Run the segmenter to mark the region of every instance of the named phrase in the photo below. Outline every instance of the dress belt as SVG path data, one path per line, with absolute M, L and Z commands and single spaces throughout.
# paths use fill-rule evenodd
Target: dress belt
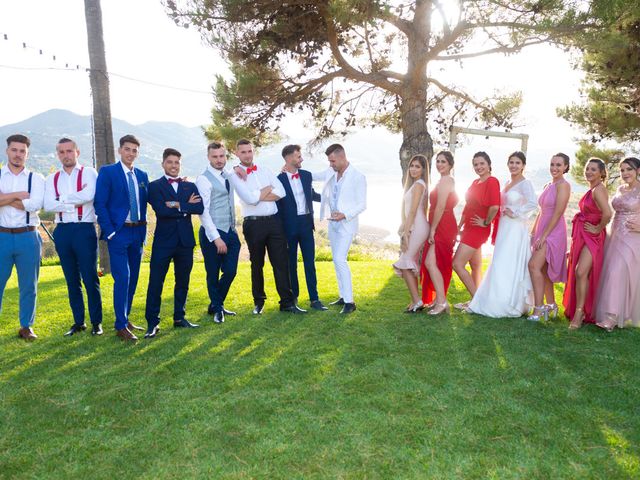
M 140 221 L 136 222 L 125 222 L 124 225 L 126 227 L 135 227 L 147 225 L 147 222 L 145 221 Z
M 24 227 L 12 228 L 0 227 L 0 232 L 5 233 L 16 234 L 28 232 L 37 230 L 35 226 L 26 226 Z

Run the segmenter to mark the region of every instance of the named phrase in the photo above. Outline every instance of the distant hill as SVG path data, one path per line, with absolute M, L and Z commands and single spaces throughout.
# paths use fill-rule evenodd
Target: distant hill
M 29 168 L 46 175 L 59 164 L 55 153 L 55 146 L 60 137 L 70 137 L 78 143 L 81 153 L 81 163 L 89 165 L 93 162 L 92 153 L 93 149 L 92 140 L 91 117 L 82 116 L 66 110 L 54 109 L 39 114 L 20 122 L 0 127 L 0 137 L 3 141 L 8 136 L 15 133 L 21 133 L 30 137 L 31 141 Z M 160 165 L 163 150 L 168 147 L 177 148 L 183 155 L 183 174 L 193 178 L 202 171 L 207 162 L 205 149 L 207 141 L 200 127 L 188 127 L 172 122 L 158 122 L 152 121 L 137 125 L 113 118 L 114 141 L 116 148 L 118 139 L 126 134 L 132 134 L 139 138 L 142 144 L 137 164 L 153 178 L 163 173 Z M 6 161 L 3 157 L 2 162 Z

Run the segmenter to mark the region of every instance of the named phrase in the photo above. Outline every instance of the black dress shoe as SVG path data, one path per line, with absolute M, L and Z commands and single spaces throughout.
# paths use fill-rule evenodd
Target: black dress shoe
M 137 330 L 140 331 L 144 331 L 144 328 L 133 324 L 130 322 L 128 322 L 127 327 L 129 331 Z
M 354 303 L 345 303 L 340 313 L 343 314 L 348 314 L 354 312 L 356 309 L 356 304 Z
M 223 315 L 234 316 L 236 315 L 236 312 L 228 310 L 227 309 L 223 307 L 222 312 L 225 314 Z
M 319 300 L 315 300 L 310 303 L 310 307 L 315 310 L 321 311 L 325 311 L 329 309 Z
M 286 312 L 296 314 L 302 314 L 307 313 L 307 311 L 298 307 L 297 305 L 293 305 L 285 307 L 280 307 L 280 311 L 282 312 Z
M 344 299 L 342 297 L 337 300 L 333 302 L 332 302 L 328 305 L 334 306 L 338 306 L 345 305 Z
M 99 323 L 93 325 L 91 334 L 94 335 L 98 335 L 98 336 L 103 334 L 103 331 L 101 323 Z
M 150 338 L 154 338 L 157 335 L 160 330 L 159 324 L 149 328 L 143 337 L 148 339 Z
M 77 325 L 79 324 L 75 324 L 71 326 L 71 328 L 63 335 L 66 336 L 71 336 L 82 331 L 86 330 L 87 327 L 86 324 Z
M 224 323 L 225 319 L 225 315 L 224 311 L 220 311 L 222 312 L 218 312 L 214 313 L 214 317 L 213 318 L 214 323 L 219 324 Z
M 255 315 L 257 315 L 262 314 L 262 313 L 264 309 L 264 303 L 259 303 L 255 305 L 253 311 L 251 312 Z
M 181 320 L 174 321 L 174 328 L 198 328 L 199 326 L 200 325 L 191 323 L 185 319 L 181 319 Z

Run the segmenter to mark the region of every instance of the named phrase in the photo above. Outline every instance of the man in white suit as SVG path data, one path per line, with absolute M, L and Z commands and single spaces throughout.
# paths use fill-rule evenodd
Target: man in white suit
M 340 298 L 330 305 L 342 305 L 341 313 L 347 314 L 356 310 L 353 294 L 351 274 L 347 260 L 347 255 L 353 239 L 358 230 L 358 215 L 366 209 L 366 180 L 364 175 L 350 165 L 343 147 L 339 144 L 332 144 L 325 151 L 331 168 L 322 175 L 314 175 L 314 180 L 325 180 L 321 201 L 320 218 L 329 220 L 329 237 L 339 290 Z

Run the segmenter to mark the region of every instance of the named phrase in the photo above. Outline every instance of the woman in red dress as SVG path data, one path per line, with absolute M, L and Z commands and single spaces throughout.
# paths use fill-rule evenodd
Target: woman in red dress
M 435 164 L 441 178 L 430 194 L 428 220 L 431 227 L 423 253 L 421 272 L 422 286 L 422 300 L 425 305 L 433 302 L 433 307 L 429 312 L 430 316 L 450 312 L 446 297 L 452 274 L 452 264 L 453 250 L 458 230 L 456 220 L 453 211 L 458 202 L 458 197 L 455 191 L 455 183 L 451 173 L 454 163 L 453 155 L 448 151 L 441 151 L 436 155 Z
M 608 200 L 608 192 L 603 183 L 607 176 L 606 167 L 603 161 L 597 158 L 591 158 L 586 164 L 584 174 L 590 188 L 579 202 L 579 212 L 574 216 L 573 223 L 571 245 L 568 262 L 568 276 L 564 294 L 565 316 L 571 320 L 569 329 L 579 329 L 583 322 L 590 323 L 595 323 L 594 299 L 600 276 L 604 254 L 604 246 L 606 235 L 606 227 L 612 215 Z
M 459 225 L 461 230 L 460 241 L 453 260 L 453 268 L 473 298 L 481 279 L 482 257 L 481 247 L 490 236 L 493 223 L 493 240 L 495 238 L 499 216 L 500 202 L 500 188 L 499 181 L 491 175 L 491 160 L 488 154 L 482 151 L 476 153 L 473 158 L 473 168 L 478 177 L 467 190 L 465 198 L 466 202 Z M 459 309 L 466 309 L 469 302 L 454 305 Z M 471 274 L 465 269 L 468 262 L 471 267 Z

